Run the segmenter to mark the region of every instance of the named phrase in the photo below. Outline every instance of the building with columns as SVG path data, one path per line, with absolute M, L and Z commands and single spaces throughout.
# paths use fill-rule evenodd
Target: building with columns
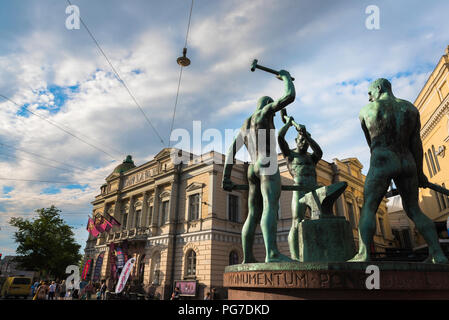
M 130 156 L 109 175 L 99 194 L 92 203 L 94 215 L 108 213 L 122 224 L 95 238 L 89 235 L 85 250 L 85 260 L 92 259 L 92 266 L 88 276 L 92 278 L 92 273 L 99 255 L 104 257 L 101 266 L 101 279 L 111 279 L 111 265 L 114 261 L 114 252 L 110 250 L 112 243 L 126 251 L 128 258 L 135 257 L 136 261 L 128 282 L 142 285 L 145 291 L 156 297 L 167 299 L 173 290 L 174 281 L 181 280 L 197 281 L 197 289 L 193 298 L 202 299 L 208 291 L 215 287 L 219 298 L 227 298 L 227 291 L 222 288 L 224 267 L 242 262 L 241 230 L 247 215 L 247 191 L 225 192 L 221 187 L 224 159 L 224 155 L 213 151 L 200 156 L 188 155 L 187 160 L 179 164 L 173 164 L 171 154 L 180 154 L 179 150 L 166 148 L 160 151 L 153 160 L 136 167 Z M 363 186 L 365 178 L 361 172 L 362 166 L 356 158 L 341 160 L 334 159 L 332 163 L 321 160 L 317 167 L 318 184 L 326 185 L 340 181 L 348 181 L 348 188 L 335 204 L 334 213 L 346 217 L 353 227 L 354 239 L 357 245 L 357 226 L 363 201 Z M 278 216 L 278 245 L 282 253 L 289 255 L 287 238 L 291 223 L 291 192 L 284 191 L 280 200 L 281 204 Z M 376 251 L 382 252 L 396 244 L 391 232 L 384 200 L 379 209 L 377 221 L 378 229 L 375 238 Z M 232 181 L 238 184 L 246 184 L 246 163 L 238 162 L 233 166 Z M 254 252 L 257 260 L 263 263 L 265 254 L 261 233 L 258 227 Z M 279 165 L 283 184 L 293 184 L 284 159 L 279 154 Z
M 441 185 L 449 189 L 449 156 L 447 151 L 449 144 L 449 46 L 447 46 L 444 53 L 440 58 L 437 64 L 419 93 L 414 103 L 420 113 L 421 130 L 420 133 L 424 152 L 423 169 L 430 182 Z M 419 196 L 420 206 L 424 213 L 434 221 L 440 238 L 440 242 L 445 244 L 446 252 L 449 252 L 449 239 L 446 224 L 449 214 L 449 197 L 430 189 L 420 189 Z M 415 249 L 427 246 L 423 238 L 418 234 Z

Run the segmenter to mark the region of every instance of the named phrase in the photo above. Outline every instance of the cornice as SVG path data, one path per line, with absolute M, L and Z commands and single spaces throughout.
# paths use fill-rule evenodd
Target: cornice
M 432 115 L 426 122 L 422 127 L 420 132 L 421 134 L 421 139 L 424 140 L 436 126 L 441 119 L 445 114 L 449 114 L 449 95 L 447 95 L 445 99 L 443 101 L 433 113 Z

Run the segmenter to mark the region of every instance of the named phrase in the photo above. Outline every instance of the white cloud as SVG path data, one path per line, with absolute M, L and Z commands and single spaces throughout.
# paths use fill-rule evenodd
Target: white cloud
M 367 102 L 366 91 L 370 80 L 385 76 L 392 80 L 393 90 L 398 97 L 413 100 L 449 41 L 448 35 L 439 31 L 447 29 L 449 23 L 445 16 L 447 3 L 443 1 L 407 6 L 409 19 L 403 19 L 405 1 L 379 1 L 382 17 L 380 31 L 368 31 L 364 26 L 364 6 L 353 2 L 236 1 L 195 3 L 188 45 L 188 55 L 193 64 L 184 69 L 175 125 L 191 130 L 193 120 L 201 120 L 204 128 L 238 128 L 255 107 L 259 96 L 268 95 L 276 99 L 283 95 L 283 85 L 272 74 L 248 71 L 252 60 L 256 57 L 263 66 L 288 69 L 296 79 L 297 100 L 286 109 L 299 123 L 304 123 L 323 148 L 325 160 L 356 156 L 368 168 L 369 152 L 356 115 Z M 63 188 L 56 195 L 42 192 L 52 184 L 0 180 L 0 193 L 4 186 L 15 188 L 6 195 L 0 194 L 0 225 L 6 224 L 5 218 L 55 204 L 68 213 L 91 213 L 91 203 L 106 177 L 126 154 L 132 154 L 138 165 L 148 160 L 163 147 L 124 88 L 112 73 L 108 64 L 84 29 L 69 32 L 63 27 L 64 15 L 58 18 L 57 8 L 44 1 L 30 6 L 22 18 L 36 21 L 31 27 L 18 23 L 1 29 L 18 36 L 10 37 L 8 45 L 0 44 L 0 91 L 21 105 L 28 103 L 33 111 L 67 127 L 70 131 L 107 151 L 118 161 L 68 135 L 36 116 L 17 117 L 17 106 L 0 99 L 0 141 L 85 169 L 66 172 L 23 160 L 28 159 L 46 162 L 20 152 L 12 152 L 13 159 L 0 157 L 0 176 L 42 180 L 75 181 L 87 186 L 84 190 Z M 89 25 L 108 56 L 167 143 L 180 66 L 174 62 L 181 53 L 184 42 L 187 7 L 171 3 L 139 1 L 132 8 L 117 1 L 107 6 L 85 1 L 82 5 Z M 64 87 L 78 85 L 77 91 L 68 93 L 69 98 L 57 114 L 37 108 L 42 105 L 55 106 L 56 96 L 46 90 L 53 85 Z M 73 224 L 77 225 L 77 239 L 82 242 L 86 236 L 84 227 L 86 216 L 67 214 Z M 10 248 L 11 244 L 0 238 L 0 245 Z M 146 9 L 150 9 L 154 17 L 148 20 Z M 11 154 L 11 150 L 0 148 L 0 152 Z M 276 118 L 276 127 L 282 123 Z

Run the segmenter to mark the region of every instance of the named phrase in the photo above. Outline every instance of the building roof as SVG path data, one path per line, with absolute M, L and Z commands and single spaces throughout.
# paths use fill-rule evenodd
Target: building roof
M 124 161 L 113 170 L 113 173 L 117 173 L 120 174 L 125 172 L 136 167 L 132 159 L 132 155 L 128 155 Z

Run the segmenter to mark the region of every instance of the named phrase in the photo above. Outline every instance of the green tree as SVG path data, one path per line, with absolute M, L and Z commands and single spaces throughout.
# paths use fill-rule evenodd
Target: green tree
M 68 226 L 60 216 L 61 211 L 52 205 L 50 208 L 43 208 L 35 210 L 39 217 L 30 220 L 16 217 L 11 218 L 9 222 L 10 225 L 18 228 L 14 235 L 15 242 L 19 243 L 15 253 L 19 254 L 16 260 L 24 270 L 38 271 L 41 275 L 62 278 L 66 277 L 65 270 L 68 265 L 78 265 L 81 258 L 79 251 L 81 246 L 75 242 L 74 235 L 72 231 L 72 227 Z

